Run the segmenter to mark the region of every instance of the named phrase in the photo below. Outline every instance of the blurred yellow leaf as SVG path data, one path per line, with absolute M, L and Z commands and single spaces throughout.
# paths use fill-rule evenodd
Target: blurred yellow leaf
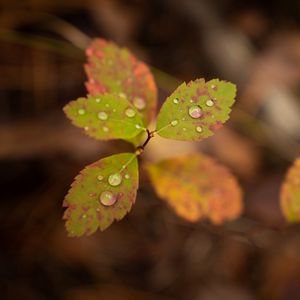
M 233 219 L 239 216 L 242 210 L 242 195 L 241 190 L 235 178 L 225 167 L 218 164 L 211 158 L 202 154 L 194 154 L 192 155 L 165 160 L 157 164 L 148 164 L 146 168 L 150 176 L 152 182 L 159 196 L 168 202 L 178 215 L 190 221 L 196 221 L 207 216 L 214 224 L 219 224 L 227 220 Z
M 285 217 L 287 221 L 292 222 L 299 222 L 300 218 L 300 158 L 298 158 L 290 168 L 287 173 L 285 180 L 281 187 L 280 200 L 281 208 Z

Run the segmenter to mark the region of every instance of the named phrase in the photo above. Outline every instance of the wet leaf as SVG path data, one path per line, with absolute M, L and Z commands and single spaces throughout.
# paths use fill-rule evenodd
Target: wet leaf
M 115 44 L 101 39 L 95 39 L 86 51 L 88 62 L 85 66 L 85 69 L 89 79 L 86 83 L 86 86 L 89 93 L 94 96 L 105 93 L 114 93 L 126 98 L 142 113 L 145 123 L 147 124 L 152 120 L 155 114 L 157 99 L 157 88 L 153 77 L 148 67 L 142 62 L 137 59 L 128 49 L 119 47 Z
M 222 125 L 229 118 L 230 108 L 234 102 L 236 94 L 236 86 L 231 83 L 214 79 L 207 82 L 203 79 L 197 79 L 197 80 L 182 84 L 167 98 L 160 111 L 157 118 L 157 133 L 163 137 L 177 140 L 192 141 L 198 141 L 213 135 L 216 130 L 222 127 Z
M 281 208 L 285 217 L 287 221 L 292 222 L 300 222 L 300 158 L 298 158 L 290 168 L 287 173 L 286 177 L 282 185 L 281 190 L 280 196 Z
M 135 137 L 145 130 L 141 115 L 131 104 L 128 100 L 110 94 L 107 94 L 96 97 L 80 98 L 75 101 L 72 101 L 64 107 L 64 112 L 76 127 L 84 128 L 86 134 L 96 139 L 106 140 L 111 139 L 130 139 Z
M 76 236 L 89 235 L 95 232 L 98 228 L 102 231 L 111 225 L 113 221 L 122 219 L 130 210 L 135 201 L 138 187 L 138 162 L 135 154 L 131 153 L 121 153 L 123 154 L 114 155 L 104 158 L 84 168 L 75 179 L 65 199 L 64 204 L 67 208 L 64 215 L 64 219 L 66 219 L 66 226 L 69 236 Z
M 224 167 L 218 164 L 210 157 L 200 154 L 194 154 L 188 156 L 166 160 L 156 164 L 151 164 L 147 165 L 147 169 L 153 184 L 159 196 L 166 201 L 174 209 L 177 214 L 185 219 L 193 222 L 203 218 L 209 218 L 214 224 L 219 224 L 227 220 L 237 218 L 241 213 L 242 207 L 241 190 L 234 176 Z

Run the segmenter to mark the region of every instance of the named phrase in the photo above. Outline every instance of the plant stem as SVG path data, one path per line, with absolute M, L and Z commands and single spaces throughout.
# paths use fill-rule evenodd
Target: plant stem
M 144 151 L 145 148 L 148 143 L 149 143 L 150 139 L 154 137 L 154 132 L 152 132 L 148 129 L 146 129 L 147 134 L 147 138 L 144 143 L 136 148 L 135 151 L 136 155 L 141 155 Z

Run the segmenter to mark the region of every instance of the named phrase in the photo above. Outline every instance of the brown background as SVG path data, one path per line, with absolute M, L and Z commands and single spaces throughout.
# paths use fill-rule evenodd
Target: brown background
M 61 299 L 65 300 L 122 299 L 196 299 L 203 300 L 300 299 L 300 226 L 286 226 L 279 208 L 279 189 L 287 168 L 300 152 L 300 110 L 299 106 L 300 76 L 300 4 L 298 0 L 255 1 L 137 0 L 105 0 L 23 1 L 9 0 L 0 3 L 0 204 L 0 299 Z M 87 238 L 73 239 L 67 238 L 63 223 L 61 204 L 73 178 L 84 166 L 104 156 L 132 149 L 126 142 L 98 142 L 84 136 L 81 131 L 71 126 L 61 110 L 65 103 L 85 94 L 83 64 L 85 60 L 83 51 L 90 38 L 100 36 L 130 48 L 137 56 L 151 65 L 159 88 L 160 104 L 180 81 L 204 77 L 208 79 L 216 77 L 233 81 L 238 85 L 238 98 L 229 123 L 212 138 L 200 143 L 181 143 L 158 139 L 150 144 L 145 159 L 154 160 L 197 151 L 208 153 L 230 168 L 238 178 L 244 190 L 245 210 L 241 219 L 216 227 L 205 221 L 191 224 L 179 219 L 155 194 L 146 175 L 142 173 L 137 202 L 129 216 L 106 231 Z

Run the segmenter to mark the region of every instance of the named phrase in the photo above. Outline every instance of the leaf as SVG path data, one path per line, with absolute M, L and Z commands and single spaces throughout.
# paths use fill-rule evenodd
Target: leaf
M 148 67 L 144 63 L 140 61 L 126 48 L 120 48 L 115 44 L 102 39 L 95 39 L 86 51 L 88 62 L 85 66 L 85 69 L 89 80 L 86 83 L 87 90 L 92 95 L 96 96 L 105 93 L 114 93 L 127 98 L 142 113 L 145 123 L 147 124 L 152 120 L 155 115 L 157 100 L 157 88 L 153 77 Z
M 173 159 L 165 160 L 157 164 L 148 164 L 147 169 L 152 182 L 159 196 L 165 200 L 175 211 L 180 216 L 189 221 L 196 221 L 206 217 L 216 224 L 221 224 L 224 220 L 237 218 L 241 213 L 242 207 L 241 192 L 240 188 L 236 180 L 225 167 L 218 164 L 211 158 L 202 154 L 194 154 L 187 156 Z
M 236 93 L 236 87 L 234 84 L 216 79 L 211 80 L 206 83 L 204 79 L 197 79 L 197 80 L 182 84 L 167 98 L 160 111 L 157 118 L 157 133 L 163 137 L 177 140 L 192 141 L 198 141 L 213 135 L 216 130 L 222 127 L 222 125 L 229 118 L 230 108 L 233 105 Z
M 135 201 L 138 187 L 138 162 L 135 154 L 131 153 L 121 153 L 123 154 L 114 155 L 104 158 L 84 168 L 75 179 L 65 199 L 64 204 L 67 208 L 64 215 L 64 219 L 66 219 L 66 228 L 70 236 L 76 236 L 89 235 L 95 232 L 99 226 L 101 232 L 111 225 L 113 221 L 122 219 L 130 210 Z
M 286 177 L 281 187 L 280 196 L 280 200 L 281 208 L 285 217 L 287 221 L 292 222 L 300 222 L 300 156 L 290 168 L 287 173 Z
M 80 98 L 75 101 L 72 101 L 64 107 L 64 111 L 69 119 L 70 119 L 75 126 L 85 129 L 86 134 L 96 139 L 106 140 L 111 139 L 128 139 L 133 138 L 145 130 L 141 115 L 137 111 L 127 100 L 114 95 L 106 94 L 98 97 Z

